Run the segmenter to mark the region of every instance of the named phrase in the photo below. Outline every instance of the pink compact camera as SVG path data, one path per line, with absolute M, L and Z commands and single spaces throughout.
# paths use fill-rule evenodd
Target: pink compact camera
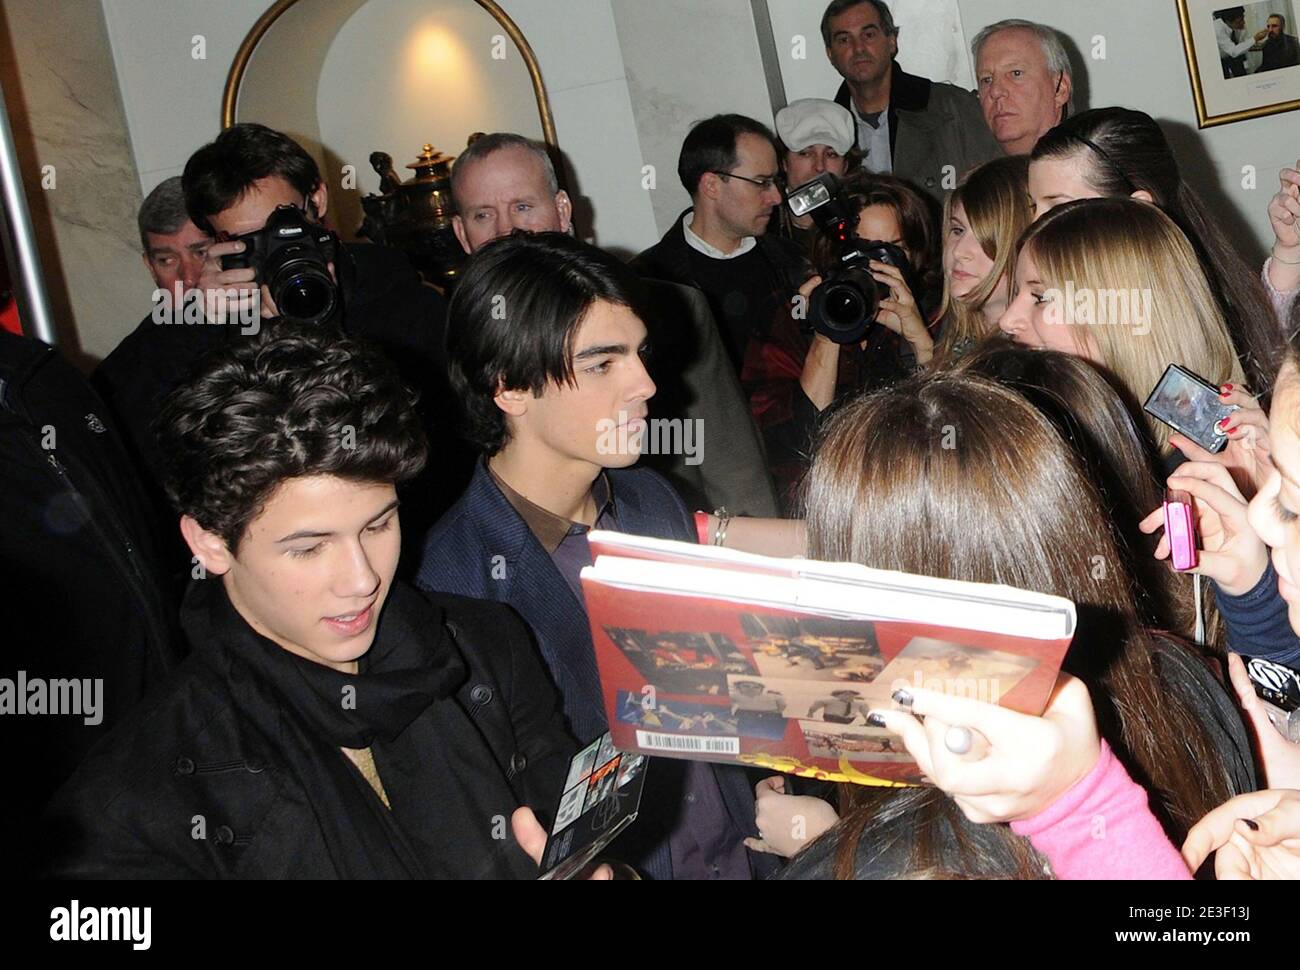
M 1196 538 L 1192 508 L 1192 500 L 1186 491 L 1166 490 L 1163 506 L 1165 533 L 1169 545 L 1172 565 L 1175 570 L 1182 571 L 1194 568 L 1197 564 Z

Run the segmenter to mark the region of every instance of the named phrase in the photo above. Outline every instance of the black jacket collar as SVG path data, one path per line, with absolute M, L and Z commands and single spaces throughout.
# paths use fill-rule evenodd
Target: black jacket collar
M 636 257 L 632 264 L 637 271 L 647 277 L 699 288 L 691 263 L 692 248 L 686 241 L 684 223 L 686 216 L 694 211 L 693 206 L 683 211 L 660 241 Z M 766 260 L 772 270 L 772 277 L 780 288 L 794 290 L 802 279 L 800 273 L 804 268 L 801 250 L 797 245 L 781 237 L 774 229 L 756 237 L 757 243 L 753 251 Z
M 930 79 L 908 73 L 902 70 L 896 61 L 892 65 L 891 74 L 890 109 L 891 117 L 897 110 L 922 111 L 927 109 L 933 83 Z M 842 82 L 834 100 L 839 104 L 850 109 L 850 94 L 847 82 Z
M 895 60 L 891 68 L 891 86 L 888 116 L 891 159 L 897 152 L 898 131 L 900 126 L 898 111 L 922 113 L 928 108 L 933 82 L 926 78 L 910 74 L 902 70 Z M 834 99 L 837 103 L 853 112 L 850 93 L 846 81 L 842 83 Z M 855 139 L 858 139 L 855 113 Z M 858 140 L 854 142 L 859 148 L 863 147 Z
M 366 748 L 376 739 L 390 742 L 436 701 L 452 696 L 468 675 L 466 664 L 447 634 L 441 611 L 412 589 L 394 583 L 379 619 L 374 644 L 361 661 L 358 675 L 347 675 L 294 654 L 255 632 L 233 607 L 219 578 L 192 582 L 182 608 L 182 624 L 196 651 L 223 669 L 233 657 L 245 664 L 322 738 L 339 747 Z

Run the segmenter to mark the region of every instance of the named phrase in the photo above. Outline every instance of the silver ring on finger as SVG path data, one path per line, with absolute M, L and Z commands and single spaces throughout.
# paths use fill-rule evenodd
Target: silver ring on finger
M 945 746 L 952 753 L 958 755 L 966 755 L 972 750 L 973 740 L 971 732 L 967 727 L 953 726 L 946 731 L 944 740 Z

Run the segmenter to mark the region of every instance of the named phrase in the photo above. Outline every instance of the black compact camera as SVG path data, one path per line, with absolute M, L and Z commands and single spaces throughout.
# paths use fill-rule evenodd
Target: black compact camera
M 1226 447 L 1228 440 L 1219 423 L 1237 410 L 1238 406 L 1225 404 L 1221 401 L 1219 388 L 1178 364 L 1170 364 L 1144 403 L 1144 410 L 1212 453 L 1218 453 Z
M 821 283 L 812 293 L 807 318 L 808 329 L 842 345 L 862 341 L 875 322 L 880 301 L 890 297 L 890 287 L 874 280 L 869 265 L 870 260 L 880 261 L 898 268 L 912 293 L 916 293 L 914 274 L 906 255 L 899 246 L 883 241 L 858 239 L 850 222 L 851 212 L 838 193 L 839 183 L 833 174 L 826 173 L 787 194 L 787 203 L 795 216 L 811 215 L 819 230 L 839 242 L 835 267 L 826 272 Z
M 338 287 L 327 266 L 336 259 L 338 238 L 332 231 L 308 220 L 302 210 L 292 205 L 281 205 L 275 209 L 262 229 L 232 238 L 245 244 L 244 252 L 222 255 L 222 270 L 254 268 L 258 282 L 265 284 L 282 317 L 309 324 L 321 323 L 332 315 L 339 302 Z

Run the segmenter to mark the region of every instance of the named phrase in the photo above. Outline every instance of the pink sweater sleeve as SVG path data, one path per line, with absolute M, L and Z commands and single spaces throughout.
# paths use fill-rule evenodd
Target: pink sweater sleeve
M 1285 327 L 1287 323 L 1291 307 L 1297 295 L 1297 290 L 1279 291 L 1273 285 L 1269 277 L 1269 267 L 1274 257 L 1270 256 L 1266 260 L 1261 271 L 1261 278 L 1272 303 L 1275 315 L 1280 323 Z
M 1149 809 L 1147 792 L 1132 780 L 1104 740 L 1098 762 L 1088 774 L 1038 815 L 1012 823 L 1013 832 L 1028 838 L 1037 850 L 1047 857 L 1058 879 L 1141 879 L 1186 880 L 1192 878 L 1182 858 Z

